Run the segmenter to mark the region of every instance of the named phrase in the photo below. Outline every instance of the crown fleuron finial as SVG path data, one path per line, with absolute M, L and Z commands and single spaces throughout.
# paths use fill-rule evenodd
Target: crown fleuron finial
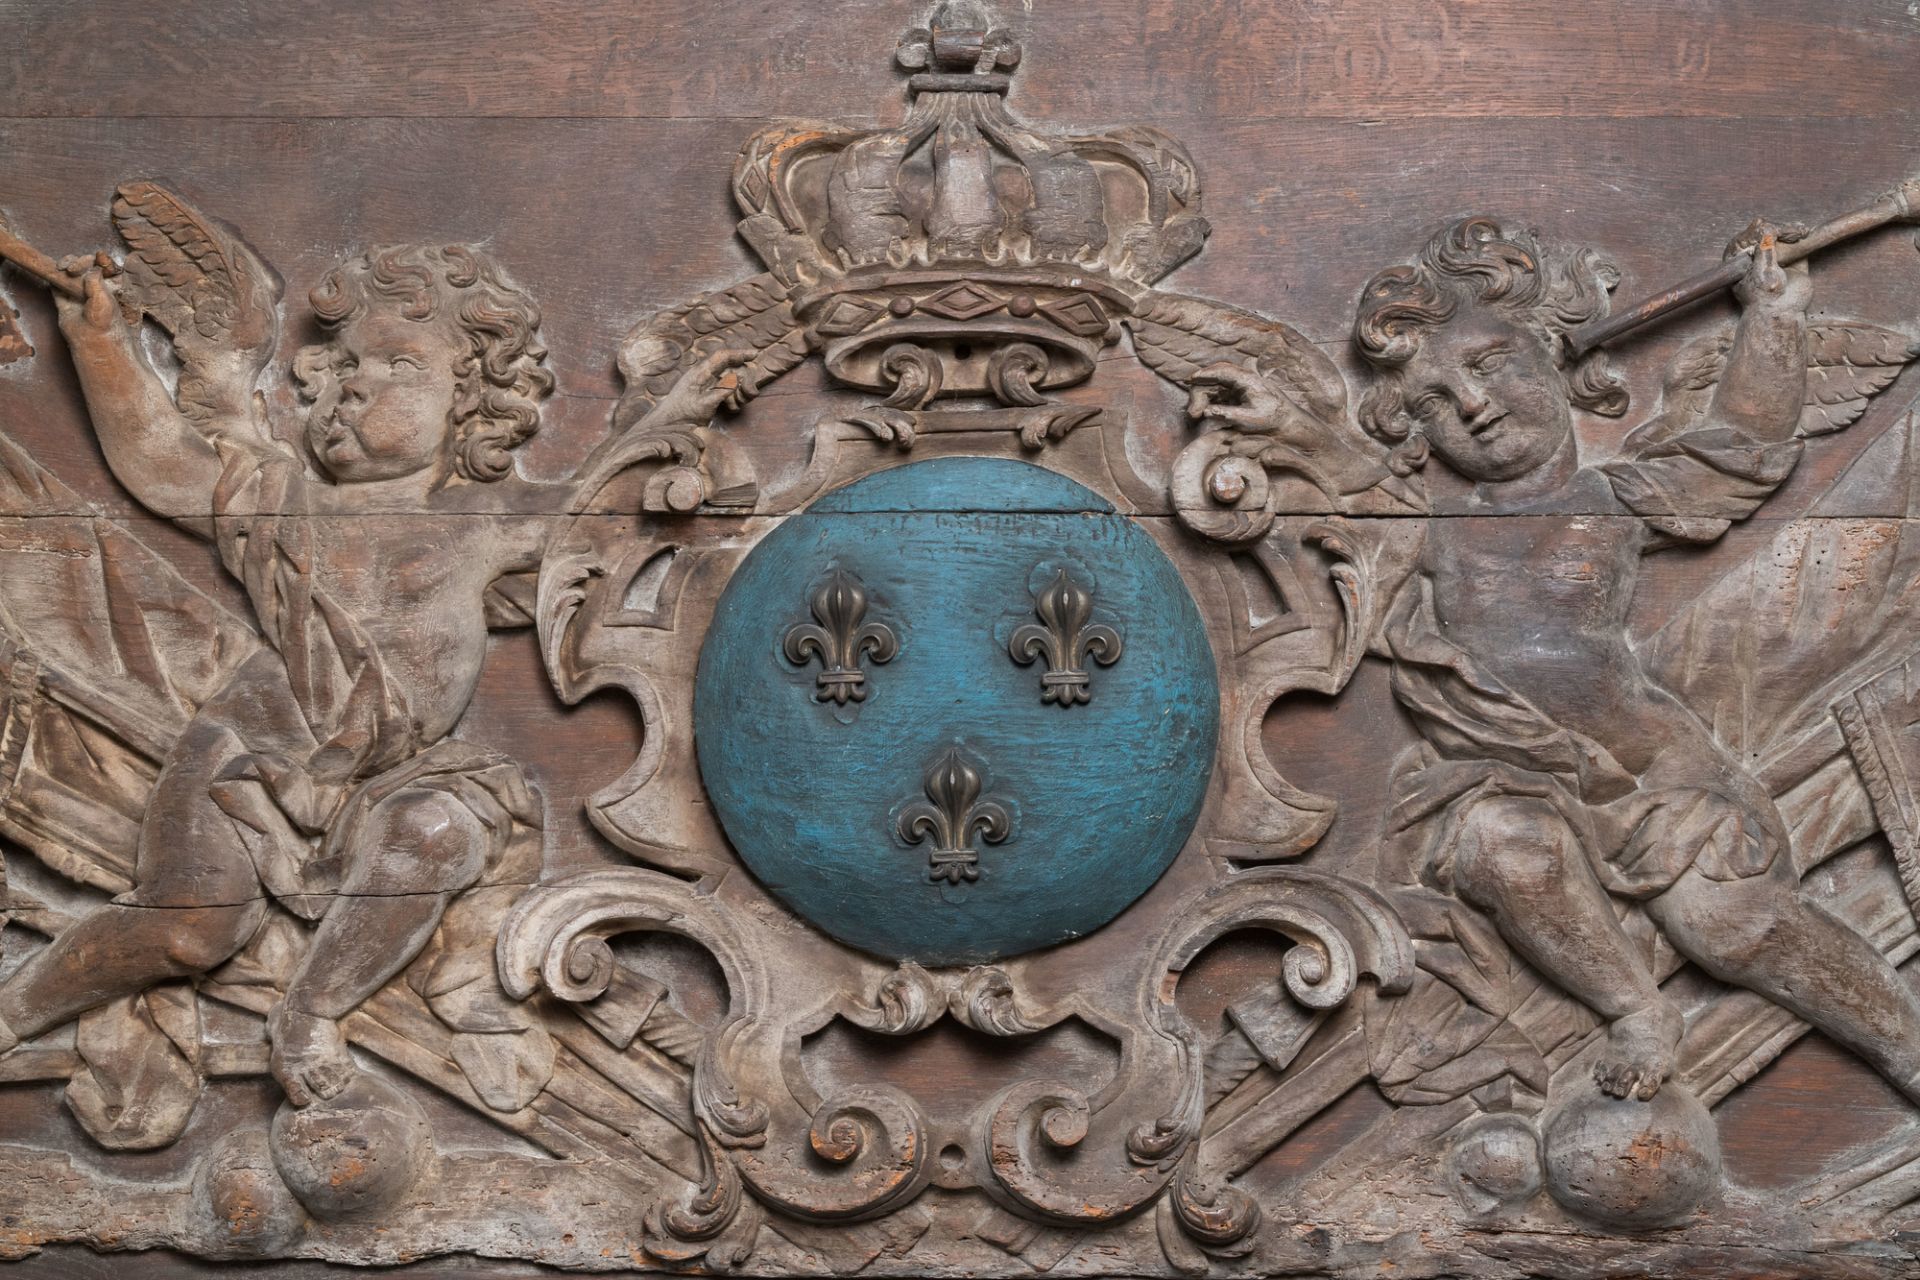
M 901 67 L 924 74 L 915 75 L 909 86 L 916 92 L 961 90 L 1005 92 L 1009 78 L 1006 74 L 1020 62 L 1021 49 L 1009 30 L 996 25 L 989 10 L 971 0 L 948 0 L 935 11 L 928 26 L 910 30 L 903 38 L 895 56 Z

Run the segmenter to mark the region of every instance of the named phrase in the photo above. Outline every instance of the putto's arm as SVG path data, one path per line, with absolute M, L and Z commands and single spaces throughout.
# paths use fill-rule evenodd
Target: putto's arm
M 98 269 L 83 276 L 84 301 L 56 293 L 61 328 L 67 339 L 95 431 L 109 465 L 120 483 L 144 506 L 156 514 L 185 522 L 197 532 L 208 533 L 221 462 L 213 446 L 184 416 L 138 346 L 137 339 Z
M 1776 444 L 1792 439 L 1799 424 L 1806 391 L 1808 357 L 1807 308 L 1812 289 L 1804 268 L 1784 270 L 1775 261 L 1773 233 L 1762 228 L 1747 276 L 1735 290 L 1744 309 L 1704 426 L 1732 429 L 1759 444 Z

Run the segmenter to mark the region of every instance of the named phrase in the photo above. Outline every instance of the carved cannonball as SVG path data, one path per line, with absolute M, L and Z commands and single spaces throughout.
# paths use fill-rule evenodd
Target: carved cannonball
M 1622 1230 L 1642 1230 L 1673 1224 L 1701 1206 L 1720 1185 L 1721 1157 L 1715 1121 L 1694 1093 L 1670 1081 L 1649 1101 L 1614 1099 L 1589 1086 L 1556 1109 L 1543 1126 L 1546 1185 L 1552 1197 L 1568 1211 Z
M 434 1156 L 430 1125 L 418 1105 L 389 1084 L 362 1073 L 335 1098 L 300 1108 L 283 1105 L 271 1125 L 273 1162 L 281 1177 L 303 1205 L 316 1216 L 331 1219 L 376 1212 L 391 1207 L 421 1180 Z
M 255 1128 L 228 1133 L 200 1162 L 193 1183 L 194 1202 L 206 1240 L 205 1252 L 215 1257 L 252 1257 L 278 1252 L 290 1246 L 303 1232 L 307 1216 L 275 1168 L 267 1134 Z
M 1451 1144 L 1446 1165 L 1446 1180 L 1461 1204 L 1474 1215 L 1484 1215 L 1525 1203 L 1542 1189 L 1540 1140 L 1534 1126 L 1526 1117 L 1508 1113 L 1483 1116 L 1469 1123 Z

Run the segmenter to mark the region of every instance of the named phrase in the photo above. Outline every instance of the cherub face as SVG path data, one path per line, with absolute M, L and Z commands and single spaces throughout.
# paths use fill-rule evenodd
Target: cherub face
M 1405 368 L 1406 404 L 1434 452 L 1458 473 L 1477 482 L 1509 481 L 1528 474 L 1552 460 L 1571 435 L 1572 413 L 1562 377 L 1545 342 L 1533 332 L 1480 305 L 1464 304 L 1452 319 L 1424 336 L 1420 349 Z
M 465 343 L 442 322 L 409 320 L 392 308 L 376 307 L 340 326 L 326 346 L 335 382 L 313 402 L 306 428 L 307 444 L 317 462 L 336 483 L 360 483 L 413 475 L 446 462 L 451 416 L 459 381 L 455 367 L 466 351 Z

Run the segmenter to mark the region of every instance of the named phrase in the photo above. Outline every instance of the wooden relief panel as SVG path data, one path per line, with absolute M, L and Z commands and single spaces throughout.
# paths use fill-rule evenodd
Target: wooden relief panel
M 1897 111 L 1846 99 L 1920 71 L 1920 22 L 1754 2 L 1753 74 L 1729 83 L 1683 66 L 1676 110 L 1790 116 L 1761 141 L 1621 124 L 1654 86 L 1601 59 L 1584 79 L 1543 54 L 1502 83 L 1477 48 L 1547 49 L 1558 18 L 1517 35 L 1479 6 L 1433 5 L 1459 31 L 1356 0 L 1337 19 L 1382 30 L 1378 76 L 1318 18 L 1255 5 L 981 5 L 692 13 L 642 59 L 698 102 L 706 63 L 743 97 L 656 121 L 648 169 L 569 129 L 257 126 L 281 104 L 141 123 L 141 89 L 107 130 L 34 70 L 0 136 L 0 707 L 0 1250 L 29 1275 L 132 1249 L 131 1274 L 192 1274 L 207 1263 L 392 1265 L 458 1253 L 523 1267 L 796 1275 L 1909 1275 L 1920 1172 L 1920 1003 L 1906 974 L 1920 893 L 1920 549 L 1915 532 L 1920 189 Z M 1347 99 L 1291 102 L 1296 118 L 1358 119 L 1399 92 L 1416 99 L 1383 144 L 1326 124 L 1292 167 L 1281 117 L 1234 116 L 1295 20 L 1308 55 L 1332 39 Z M 525 73 L 569 117 L 568 36 L 614 51 L 609 19 L 554 6 Z M 1696 36 L 1738 50 L 1735 26 L 1592 0 L 1642 53 Z M 1090 77 L 1132 59 L 1106 96 L 1023 92 L 1039 50 Z M 1451 59 L 1505 121 L 1458 126 L 1422 58 Z M 498 58 L 457 65 L 451 91 L 509 117 Z M 15 16 L 46 55 L 139 26 L 69 32 L 29 8 Z M 348 6 L 340 47 L 396 58 L 420 33 L 377 34 Z M 326 174 L 385 172 L 377 193 L 291 177 L 283 141 Z M 1279 187 L 1343 193 L 1298 223 L 1261 211 Z M 60 219 L 110 190 L 104 223 Z M 1585 140 L 1588 169 L 1547 165 Z M 494 163 L 448 179 L 450 153 Z

